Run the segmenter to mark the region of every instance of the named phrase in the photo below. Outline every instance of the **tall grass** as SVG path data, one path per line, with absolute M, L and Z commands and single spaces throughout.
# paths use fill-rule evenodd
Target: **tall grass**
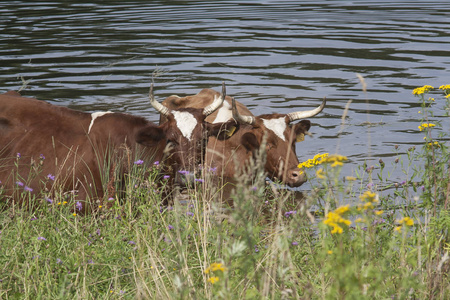
M 77 199 L 57 193 L 51 202 L 40 196 L 33 199 L 39 206 L 33 209 L 10 204 L 0 213 L 0 299 L 191 299 L 408 299 L 446 299 L 450 298 L 449 261 L 450 240 L 449 185 L 449 155 L 444 136 L 435 136 L 434 129 L 440 126 L 439 119 L 447 116 L 432 116 L 434 101 L 427 98 L 432 89 L 424 89 L 422 93 L 416 93 L 422 106 L 421 134 L 425 137 L 423 144 L 407 150 L 395 146 L 396 158 L 391 162 L 381 161 L 373 167 L 363 165 L 353 171 L 354 177 L 343 173 L 341 166 L 348 160 L 342 155 L 322 155 L 304 165 L 312 186 L 302 200 L 294 199 L 291 192 L 266 184 L 263 171 L 264 153 L 260 153 L 238 176 L 232 197 L 233 207 L 225 205 L 225 199 L 217 199 L 219 187 L 206 175 L 188 190 L 189 201 L 174 201 L 171 206 L 161 206 L 163 192 L 154 182 L 159 175 L 158 165 L 134 164 L 126 176 L 124 199 L 110 199 L 111 205 L 100 205 L 90 214 L 83 216 L 78 213 Z M 409 178 L 404 182 L 395 182 L 389 177 L 390 171 L 401 168 Z M 17 187 L 18 191 L 27 195 L 23 188 Z M 441 88 L 448 95 L 450 88 Z

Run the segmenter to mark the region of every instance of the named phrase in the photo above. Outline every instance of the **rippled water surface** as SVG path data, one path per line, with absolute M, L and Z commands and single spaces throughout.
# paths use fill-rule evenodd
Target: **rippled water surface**
M 317 107 L 324 96 L 329 100 L 325 111 L 312 119 L 314 137 L 296 145 L 301 162 L 319 152 L 341 153 L 349 157 L 353 166 L 370 157 L 375 164 L 381 156 L 388 164 L 394 160 L 394 145 L 398 143 L 400 152 L 422 141 L 423 134 L 418 131 L 419 120 L 417 99 L 411 94 L 413 88 L 427 84 L 437 87 L 443 84 L 450 84 L 450 1 L 127 1 L 96 1 L 92 4 L 81 1 L 0 1 L 0 92 L 20 89 L 24 80 L 28 87 L 21 94 L 77 109 L 88 111 L 108 110 L 133 113 L 157 122 L 158 117 L 147 101 L 150 81 L 155 81 L 155 94 L 160 100 L 171 94 L 194 94 L 206 87 L 218 89 L 222 81 L 226 81 L 228 94 L 247 105 L 256 115 L 274 112 L 283 113 Z M 435 93 L 437 116 L 442 115 L 443 97 Z M 351 99 L 344 127 L 340 126 L 344 108 Z M 366 78 L 367 90 L 365 94 L 356 73 Z M 449 122 L 445 119 L 442 128 L 448 132 Z

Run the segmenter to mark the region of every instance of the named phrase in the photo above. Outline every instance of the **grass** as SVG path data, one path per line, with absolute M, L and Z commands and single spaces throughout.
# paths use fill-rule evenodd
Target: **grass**
M 172 206 L 162 207 L 160 193 L 152 183 L 158 174 L 158 167 L 135 164 L 126 179 L 124 200 L 113 199 L 111 207 L 103 206 L 85 216 L 78 214 L 76 198 L 62 194 L 49 201 L 43 197 L 34 197 L 19 187 L 21 192 L 41 204 L 33 210 L 14 204 L 6 204 L 0 216 L 0 299 L 9 299 L 227 299 L 450 299 L 449 260 L 450 243 L 449 182 L 449 155 L 444 136 L 433 137 L 441 117 L 433 117 L 433 102 L 428 96 L 432 89 L 424 90 L 416 95 L 422 106 L 421 134 L 425 136 L 424 143 L 399 154 L 390 166 L 381 160 L 375 167 L 364 165 L 354 170 L 355 178 L 342 173 L 341 165 L 346 163 L 347 158 L 339 155 L 320 156 L 304 165 L 312 186 L 301 202 L 293 200 L 291 192 L 265 185 L 265 176 L 260 166 L 264 160 L 263 153 L 239 175 L 233 195 L 233 209 L 214 197 L 217 189 L 207 177 L 188 191 L 191 201 L 184 203 L 175 200 Z M 409 178 L 404 182 L 393 182 L 389 177 L 390 171 L 400 167 Z M 450 88 L 441 88 L 448 95 Z

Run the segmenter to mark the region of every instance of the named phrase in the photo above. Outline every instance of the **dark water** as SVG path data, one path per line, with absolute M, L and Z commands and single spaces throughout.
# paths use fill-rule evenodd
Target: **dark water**
M 375 163 L 382 156 L 388 165 L 394 158 L 393 146 L 398 143 L 400 152 L 422 142 L 423 134 L 418 131 L 419 120 L 417 99 L 411 94 L 413 88 L 427 84 L 437 87 L 450 83 L 450 1 L 191 1 L 96 1 L 92 4 L 81 1 L 0 1 L 0 92 L 21 89 L 23 78 L 28 85 L 22 94 L 84 111 L 110 110 L 142 115 L 155 122 L 158 117 L 148 103 L 147 93 L 151 81 L 155 81 L 157 97 L 161 100 L 171 94 L 194 94 L 207 86 L 219 90 L 221 82 L 226 81 L 228 94 L 247 105 L 256 114 L 276 112 L 283 113 L 316 107 L 325 95 L 328 99 L 328 105 L 323 113 L 313 119 L 313 137 L 299 144 L 297 152 L 301 161 L 319 152 L 339 153 L 350 157 L 349 169 L 370 156 Z M 342 133 L 338 139 L 343 111 L 348 100 L 352 100 Z M 443 115 L 443 97 L 436 95 L 437 116 Z M 365 94 L 356 73 L 365 77 L 368 90 Z M 444 131 L 448 131 L 449 123 L 446 119 L 443 123 Z

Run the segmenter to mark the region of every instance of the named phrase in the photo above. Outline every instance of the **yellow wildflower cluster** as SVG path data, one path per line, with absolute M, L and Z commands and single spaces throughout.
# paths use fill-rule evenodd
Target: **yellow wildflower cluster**
M 403 224 L 404 225 L 409 226 L 409 227 L 414 225 L 414 220 L 409 217 L 405 217 L 397 221 L 397 223 L 401 226 L 397 226 L 394 230 L 400 232 Z
M 337 234 L 341 234 L 343 233 L 343 229 L 340 224 L 343 224 L 349 226 L 352 222 L 349 220 L 343 218 L 342 215 L 348 211 L 349 211 L 349 205 L 345 205 L 347 206 L 343 206 L 339 207 L 332 212 L 329 212 L 326 216 L 325 221 L 324 219 L 323 223 L 333 228 L 331 232 L 332 234 L 339 233 Z
M 358 205 L 358 211 L 363 210 L 374 209 L 374 203 L 377 203 L 378 201 L 377 194 L 374 193 L 370 191 L 366 191 L 363 195 L 360 196 L 360 200 L 365 203 Z
M 422 131 L 426 128 L 427 128 L 435 127 L 437 125 L 430 123 L 424 123 L 418 126 L 418 127 L 420 131 Z
M 412 93 L 414 94 L 412 95 L 420 95 L 426 93 L 427 93 L 431 90 L 435 88 L 434 87 L 429 85 L 424 85 L 423 87 L 419 87 L 414 89 Z
M 446 84 L 448 85 L 442 85 L 438 88 L 441 90 L 443 90 L 446 95 L 445 97 L 448 98 L 450 98 L 450 84 Z
M 324 159 L 323 159 L 321 163 L 330 163 L 331 165 L 331 167 L 342 166 L 343 166 L 343 162 L 347 161 L 349 159 L 345 156 L 339 155 L 337 154 L 332 155 L 328 156 Z
M 440 146 L 439 142 L 435 141 L 433 142 L 429 142 L 427 145 L 428 148 L 437 147 L 435 148 L 440 148 Z
M 214 284 L 219 281 L 219 277 L 215 276 L 214 277 L 210 277 L 207 281 L 211 283 L 212 284 Z
M 211 272 L 220 271 L 224 272 L 226 270 L 226 266 L 225 268 L 222 263 L 212 263 L 209 267 L 205 269 L 204 273 L 209 274 Z
M 308 159 L 308 160 L 298 165 L 298 168 L 311 168 L 322 163 L 327 156 L 328 158 L 328 153 L 320 154 L 320 153 L 316 155 L 311 159 Z

